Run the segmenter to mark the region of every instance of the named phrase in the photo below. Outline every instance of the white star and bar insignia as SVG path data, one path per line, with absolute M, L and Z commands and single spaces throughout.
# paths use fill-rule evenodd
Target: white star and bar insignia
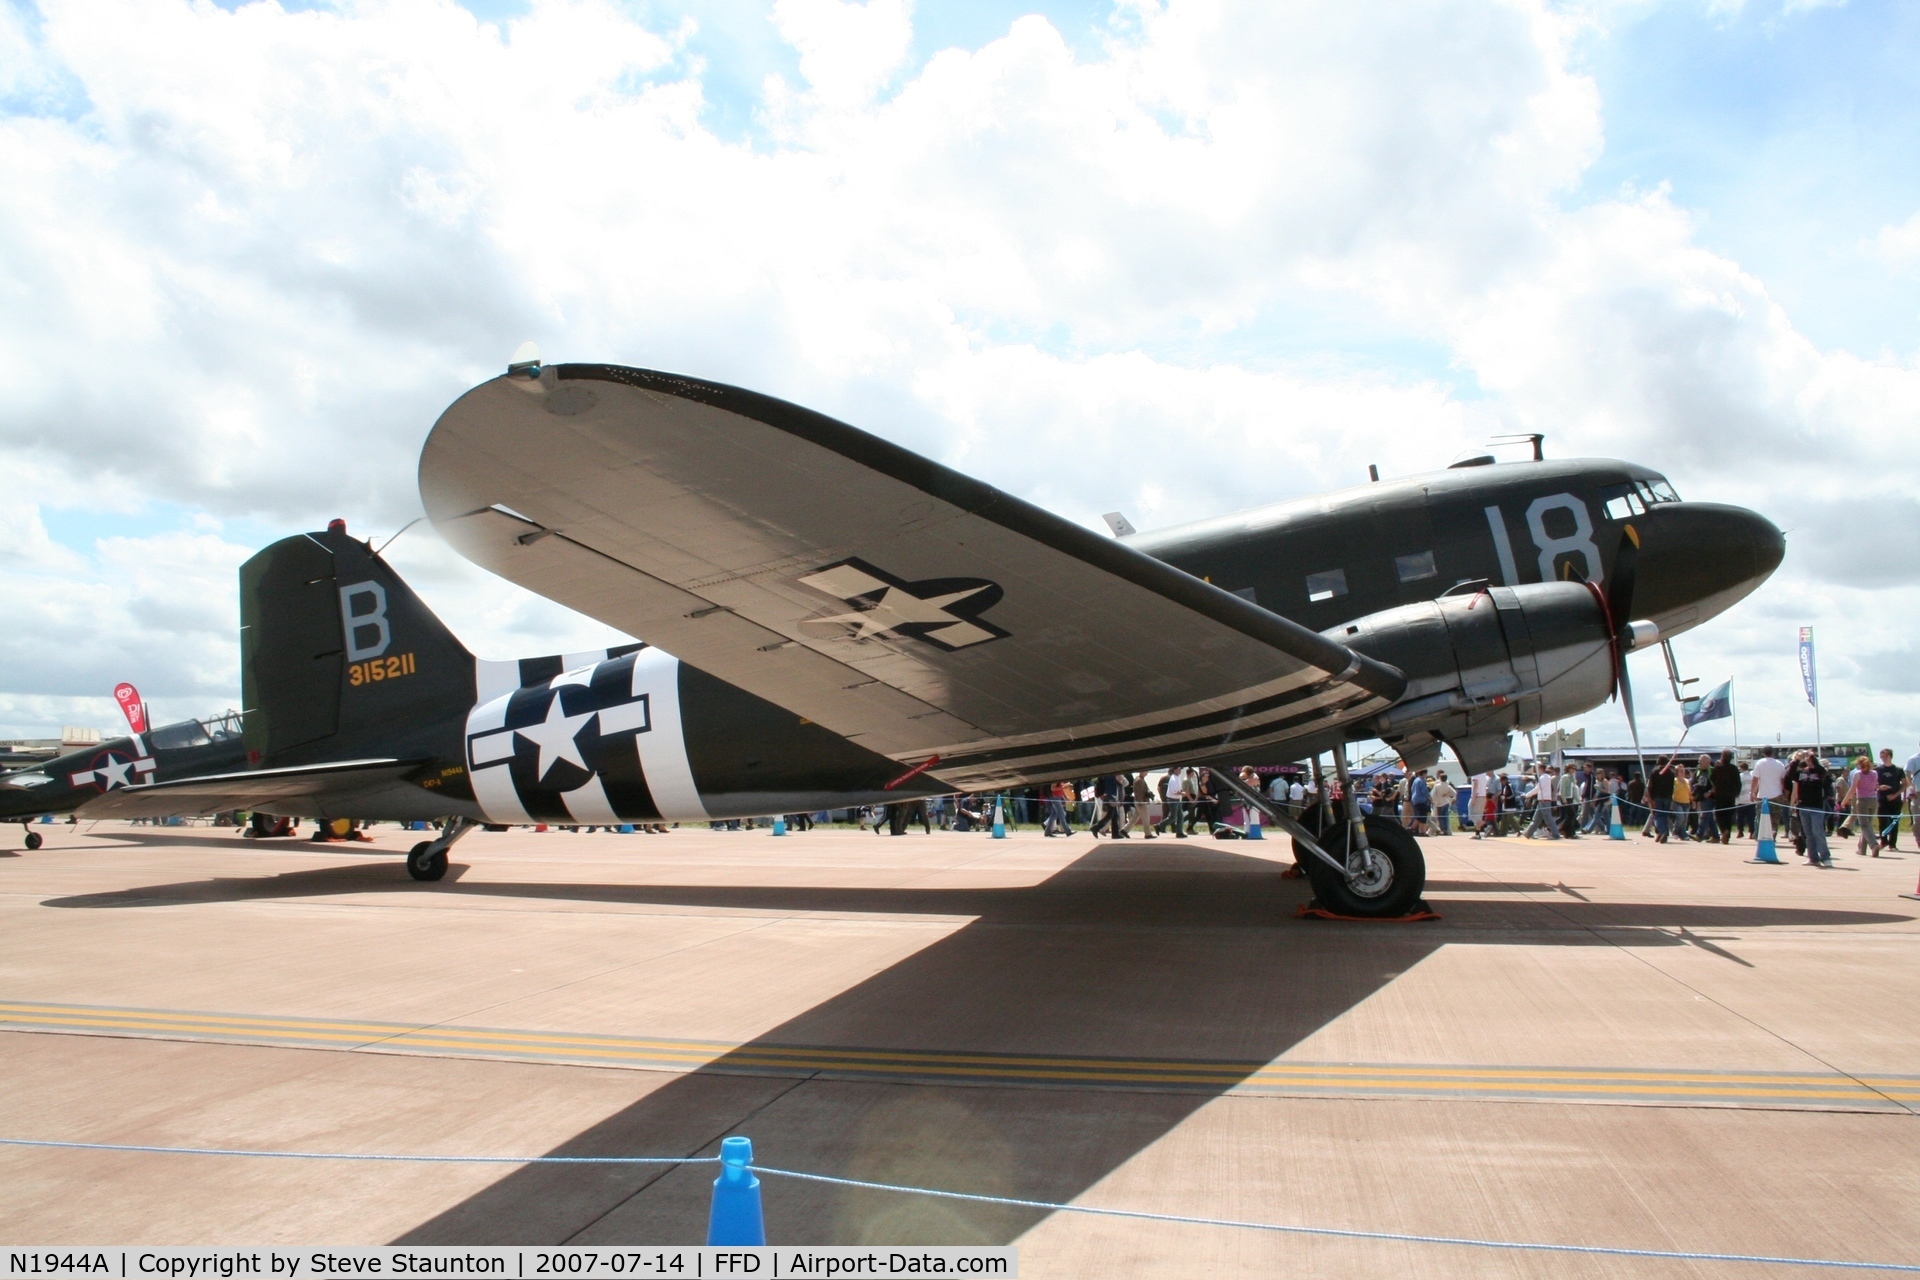
M 939 579 L 907 582 L 858 559 L 847 559 L 800 577 L 799 583 L 839 600 L 847 608 L 807 619 L 800 626 L 813 635 L 841 635 L 857 641 L 877 637 L 902 637 L 920 640 L 948 652 L 1007 637 L 1011 634 L 979 616 L 1004 596 L 1000 585 L 983 579 Z

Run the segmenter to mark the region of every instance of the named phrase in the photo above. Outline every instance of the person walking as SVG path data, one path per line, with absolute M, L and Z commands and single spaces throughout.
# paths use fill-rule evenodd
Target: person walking
M 1741 773 L 1734 761 L 1734 753 L 1730 748 L 1722 751 L 1719 761 L 1711 766 L 1709 773 L 1710 795 L 1719 842 L 1724 845 L 1729 843 L 1733 833 L 1735 812 L 1740 796 Z
M 1434 818 L 1438 828 L 1437 836 L 1450 836 L 1450 821 L 1458 792 L 1450 783 L 1445 770 L 1437 770 L 1435 779 L 1430 790 L 1430 799 Z
M 1144 839 L 1153 840 L 1157 834 L 1152 812 L 1154 789 L 1147 781 L 1145 771 L 1133 773 L 1131 781 L 1132 796 L 1134 807 L 1132 818 L 1142 827 Z
M 1787 776 L 1791 804 L 1798 818 L 1804 851 L 1810 865 L 1830 868 L 1832 864 L 1827 842 L 1827 819 L 1831 789 L 1831 776 L 1825 766 L 1810 752 L 1802 752 Z
M 1410 829 L 1417 835 L 1433 835 L 1429 820 L 1433 803 L 1432 788 L 1424 768 L 1414 774 L 1409 782 L 1409 800 L 1412 811 Z
M 1089 833 L 1098 838 L 1104 829 L 1115 839 L 1124 838 L 1126 834 L 1121 826 L 1120 788 L 1122 783 L 1115 775 L 1099 775 L 1095 783 L 1096 814 Z
M 1182 830 L 1185 814 L 1183 798 L 1184 779 L 1181 770 L 1177 767 L 1169 769 L 1163 777 L 1160 784 L 1163 813 L 1161 824 L 1162 830 L 1170 823 L 1176 837 L 1184 839 L 1187 834 Z
M 1861 755 L 1855 760 L 1855 768 L 1850 777 L 1850 787 L 1846 802 L 1852 809 L 1857 838 L 1856 855 L 1878 858 L 1880 854 L 1880 830 L 1878 804 L 1880 777 L 1869 756 Z
M 1674 807 L 1678 801 L 1676 794 L 1680 772 L 1674 757 L 1670 757 L 1655 770 L 1648 787 L 1648 797 L 1656 833 L 1656 843 L 1668 843 Z
M 1892 750 L 1884 747 L 1880 753 L 1881 762 L 1876 771 L 1878 778 L 1877 809 L 1880 821 L 1880 840 L 1883 848 L 1896 849 L 1902 803 L 1908 784 L 1907 771 L 1894 763 Z
M 1542 766 L 1539 771 L 1532 792 L 1535 803 L 1532 819 L 1523 834 L 1523 838 L 1532 839 L 1536 830 L 1544 830 L 1546 839 L 1558 840 L 1560 836 L 1555 818 L 1557 776 L 1552 766 Z

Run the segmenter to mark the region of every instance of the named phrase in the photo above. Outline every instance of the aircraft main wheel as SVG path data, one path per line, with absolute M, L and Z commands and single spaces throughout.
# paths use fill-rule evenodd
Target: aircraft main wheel
M 448 868 L 448 854 L 443 850 L 430 854 L 431 842 L 420 842 L 411 849 L 407 858 L 407 868 L 412 878 L 419 881 L 437 881 L 443 878 Z
M 1338 915 L 1373 918 L 1391 918 L 1408 914 L 1419 904 L 1424 887 L 1424 857 L 1414 837 L 1400 824 L 1386 818 L 1366 817 L 1365 829 L 1369 850 L 1362 874 L 1350 880 L 1296 843 L 1295 858 L 1305 871 L 1320 905 Z M 1344 860 L 1348 840 L 1346 823 L 1337 819 L 1330 837 L 1320 841 L 1322 848 L 1335 858 Z
M 38 832 L 28 831 L 25 835 L 24 840 L 26 849 L 31 851 L 40 849 L 44 842 L 43 837 Z

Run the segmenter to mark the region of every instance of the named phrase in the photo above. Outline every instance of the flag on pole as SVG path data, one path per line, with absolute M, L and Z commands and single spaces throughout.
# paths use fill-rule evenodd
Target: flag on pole
M 1805 693 L 1809 704 L 1818 707 L 1813 632 L 1812 627 L 1802 627 L 1799 631 L 1799 659 Z
M 1701 722 L 1730 717 L 1732 713 L 1731 682 L 1728 681 L 1703 696 L 1684 700 L 1682 706 L 1684 724 L 1689 729 Z
M 113 697 L 125 716 L 133 733 L 137 735 L 145 733 L 147 729 L 146 711 L 144 702 L 135 686 L 123 682 L 115 687 Z

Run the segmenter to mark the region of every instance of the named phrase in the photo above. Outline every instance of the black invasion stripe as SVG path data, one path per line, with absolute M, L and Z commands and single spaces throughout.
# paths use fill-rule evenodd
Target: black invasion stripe
M 1177 603 L 1334 676 L 1358 663 L 1348 681 L 1392 701 L 1404 692 L 1405 678 L 1398 670 L 1355 652 L 1317 633 L 1113 539 L 1103 537 L 999 490 L 822 414 L 762 394 L 679 375 L 614 365 L 566 364 L 554 366 L 557 379 L 613 382 L 712 406 L 793 435 Z
M 1326 720 L 1326 727 L 1333 728 L 1345 712 L 1374 699 L 1374 695 L 1364 691 L 1334 707 L 1317 709 L 1282 720 L 1264 723 L 1244 736 L 1231 732 L 1153 748 L 1153 759 L 1163 762 L 1185 762 L 1205 759 L 1229 748 L 1251 749 L 1264 746 L 1279 746 L 1299 734 L 1290 734 L 1288 730 Z M 1038 782 L 1060 778 L 1083 777 L 1115 765 L 1140 766 L 1140 752 L 1114 753 L 1047 763 L 1021 775 L 1027 782 Z M 1270 742 L 1266 740 L 1277 733 L 1281 736 Z M 942 774 L 948 772 L 943 763 Z
M 553 655 L 534 658 L 524 658 L 519 660 L 520 684 L 522 688 L 546 683 L 563 672 L 564 662 L 561 655 Z
M 1231 709 L 1195 715 L 1181 719 L 1085 737 L 1057 739 L 1045 743 L 998 749 L 942 759 L 943 771 L 1078 749 L 1110 746 L 1247 718 L 1295 702 L 1305 700 L 1336 685 L 1333 680 L 1322 680 Z

